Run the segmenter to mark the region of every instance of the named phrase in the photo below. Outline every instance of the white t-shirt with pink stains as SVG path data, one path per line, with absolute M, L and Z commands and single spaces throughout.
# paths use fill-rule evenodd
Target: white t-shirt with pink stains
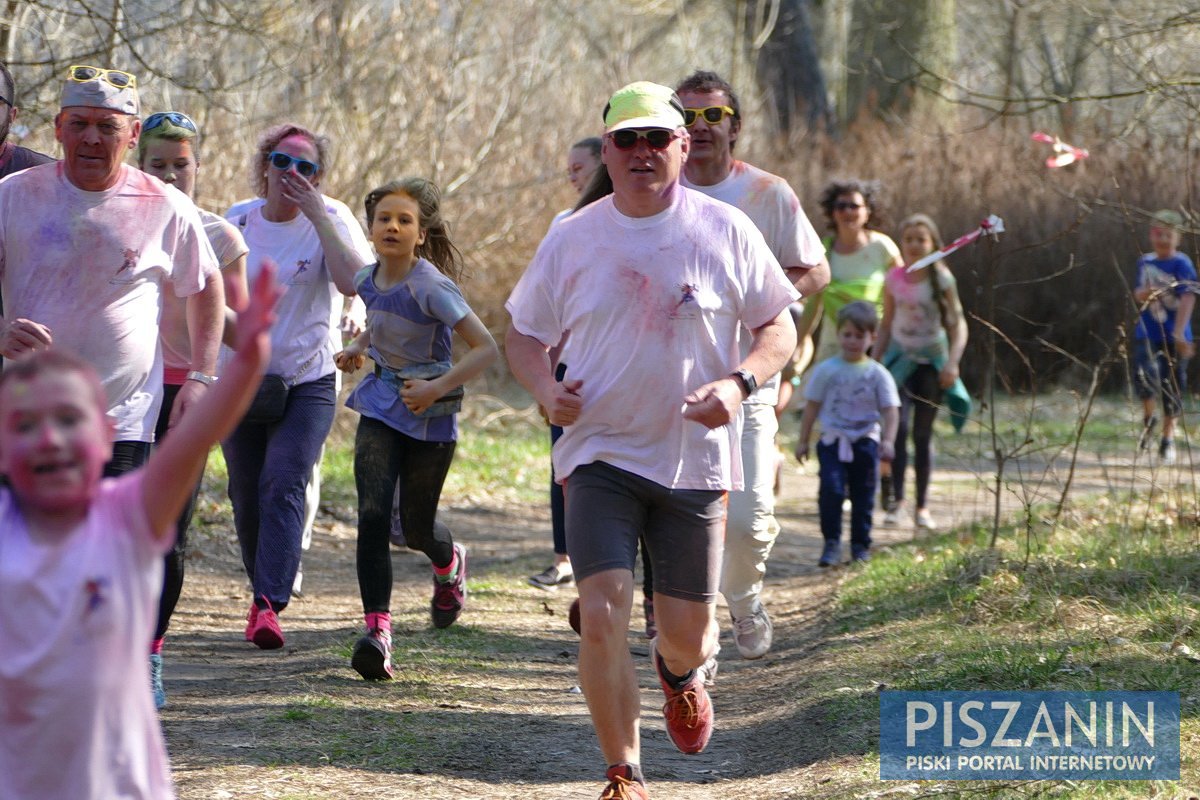
M 683 417 L 685 395 L 705 384 L 727 376 L 739 365 L 738 327 L 758 328 L 776 318 L 797 296 L 751 219 L 734 207 L 679 186 L 669 209 L 648 218 L 630 218 L 618 212 L 610 195 L 572 214 L 551 229 L 506 304 L 516 330 L 550 347 L 571 331 L 567 378 L 582 380 L 583 407 L 577 422 L 566 427 L 552 454 L 557 477 L 564 481 L 576 467 L 599 460 L 671 488 L 713 490 L 741 489 L 740 420 L 712 431 Z
M 141 495 L 143 471 L 103 481 L 84 522 L 60 541 L 34 541 L 9 489 L 0 489 L 0 796 L 19 798 L 71 798 L 75 800 L 161 800 L 174 796 L 166 750 L 150 689 L 147 644 L 156 619 L 162 582 L 162 557 L 171 545 L 170 537 L 152 538 Z
M 681 176 L 681 184 L 738 208 L 749 216 L 761 233 L 782 268 L 817 265 L 825 255 L 825 247 L 800 204 L 796 194 L 784 179 L 744 162 L 735 160 L 727 177 L 716 184 L 704 186 L 693 184 Z M 762 384 L 745 402 L 775 406 L 778 398 L 779 376 L 775 375 Z M 751 336 L 743 336 L 741 350 L 743 358 L 749 353 Z
M 116 441 L 152 441 L 162 395 L 162 362 L 159 333 L 163 291 L 185 298 L 203 289 L 209 279 L 219 280 L 216 259 L 193 202 L 181 192 L 126 164 L 116 185 L 107 191 L 89 192 L 77 188 L 65 176 L 60 162 L 34 167 L 0 180 L 0 280 L 6 319 L 25 318 L 49 327 L 55 345 L 70 349 L 92 365 L 99 374 L 109 402 L 108 414 L 116 420 Z

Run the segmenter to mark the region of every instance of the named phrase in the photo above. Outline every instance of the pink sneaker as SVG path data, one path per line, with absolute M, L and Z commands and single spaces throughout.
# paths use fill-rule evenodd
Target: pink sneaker
M 258 613 L 258 609 L 254 602 L 252 601 L 247 617 L 247 625 L 245 631 L 245 639 L 248 643 L 253 641 L 253 634 L 257 624 Z
M 391 658 L 391 642 L 390 615 L 372 613 L 367 615 L 369 628 L 367 634 L 359 639 L 355 646 L 352 654 L 351 665 L 365 680 L 389 680 L 394 676 Z
M 458 569 L 454 579 L 447 582 L 441 582 L 435 573 L 433 577 L 434 590 L 431 602 L 431 617 L 435 628 L 446 628 L 455 622 L 464 607 L 467 593 L 467 557 L 465 547 L 455 543 L 454 547 L 458 560 Z
M 260 609 L 253 605 L 248 616 L 247 639 L 263 650 L 278 649 L 283 647 L 285 639 L 276 614 L 268 603 L 268 608 Z

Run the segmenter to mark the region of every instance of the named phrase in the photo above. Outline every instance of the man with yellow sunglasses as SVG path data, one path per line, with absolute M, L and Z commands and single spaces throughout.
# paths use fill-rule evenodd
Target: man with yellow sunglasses
M 831 277 L 821 241 L 803 210 L 795 194 L 785 180 L 734 158 L 733 152 L 742 124 L 739 101 L 730 84 L 714 72 L 699 71 L 682 80 L 675 89 L 685 107 L 685 122 L 691 135 L 691 149 L 680 183 L 743 210 L 758 227 L 777 260 L 803 297 L 822 290 Z M 780 382 L 777 374 L 744 400 L 741 444 L 745 489 L 730 492 L 721 582 L 721 588 L 732 617 L 735 644 L 744 659 L 762 658 L 772 645 L 773 626 L 760 597 L 767 558 L 780 529 L 774 517 L 774 489 L 777 451 L 774 442 L 778 427 L 775 408 Z M 743 355 L 749 338 L 743 336 Z M 797 331 L 802 342 L 806 332 Z

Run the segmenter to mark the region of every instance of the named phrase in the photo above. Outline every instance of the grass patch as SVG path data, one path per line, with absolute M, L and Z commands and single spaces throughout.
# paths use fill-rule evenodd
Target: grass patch
M 980 528 L 925 538 L 881 551 L 869 565 L 856 569 L 843 584 L 828 632 L 829 678 L 819 678 L 814 701 L 831 722 L 832 749 L 878 761 L 878 690 L 1178 690 L 1181 700 L 1182 782 L 1104 782 L 998 786 L 993 783 L 928 783 L 928 789 L 982 796 L 1123 797 L 1170 796 L 1200 781 L 1200 669 L 1187 653 L 1200 649 L 1200 543 L 1194 526 L 1177 524 L 1177 511 L 1132 500 L 1141 529 L 1132 531 L 1123 521 L 1130 510 L 1123 502 L 1095 502 L 1087 515 L 1078 514 L 1051 539 L 1027 545 L 1019 531 L 1009 526 L 995 551 L 985 549 L 986 533 Z

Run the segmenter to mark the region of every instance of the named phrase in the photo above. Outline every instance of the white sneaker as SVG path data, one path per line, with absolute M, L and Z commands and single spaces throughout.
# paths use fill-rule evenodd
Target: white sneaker
M 706 687 L 711 687 L 714 685 L 716 676 L 719 668 L 718 656 L 720 651 L 720 645 L 718 644 L 712 655 L 697 669 L 697 671 Z
M 915 512 L 914 521 L 917 527 L 923 529 L 932 531 L 937 529 L 938 525 L 927 509 L 919 509 Z
M 733 626 L 735 642 L 742 657 L 746 659 L 755 659 L 762 658 L 771 648 L 773 637 L 773 624 L 764 606 L 758 602 L 754 611 L 749 615 L 739 618 L 733 617 Z
M 898 510 L 893 510 L 885 513 L 883 517 L 882 524 L 883 527 L 897 527 L 900 523 L 901 518 Z

